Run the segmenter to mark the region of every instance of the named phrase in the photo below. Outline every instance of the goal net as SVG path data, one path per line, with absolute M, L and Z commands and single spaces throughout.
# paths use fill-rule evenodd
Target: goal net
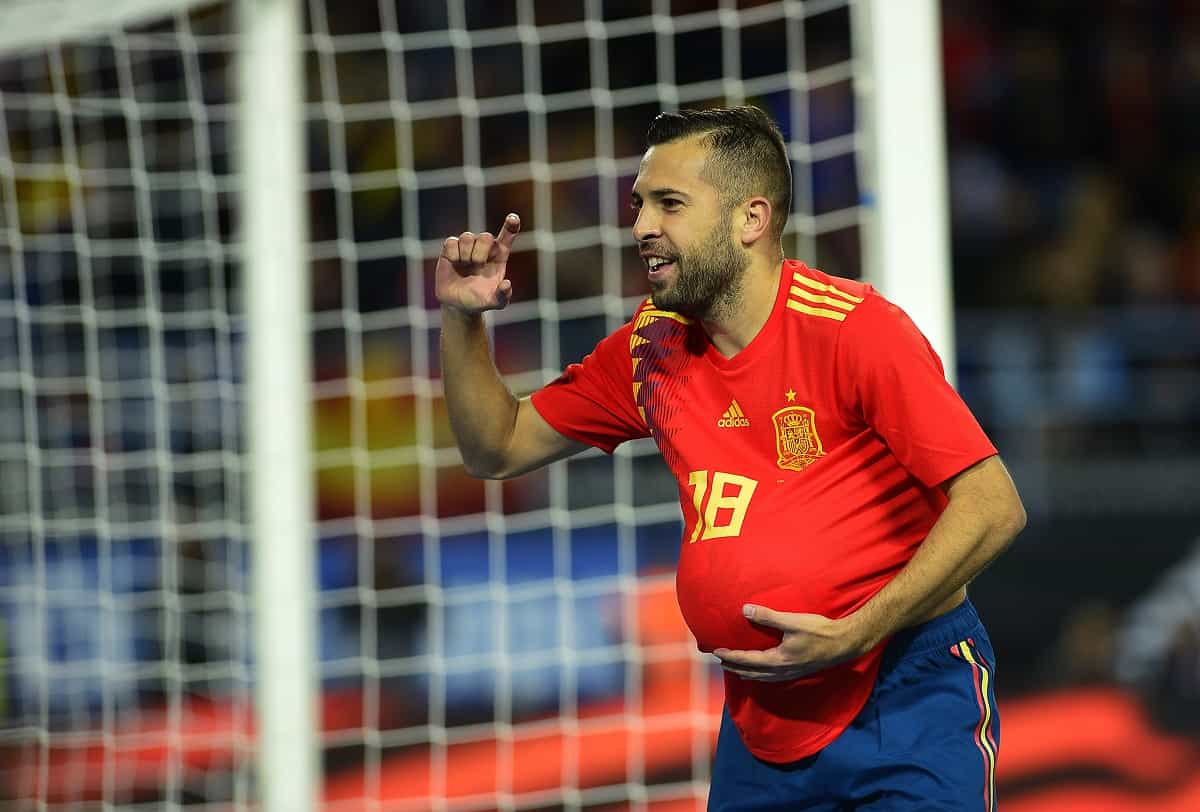
M 225 8 L 177 14 L 183 2 L 90 4 L 51 2 L 0 5 L 0 341 L 0 804 L 9 809 L 151 808 L 203 802 L 248 809 L 253 761 L 246 533 L 243 525 L 240 408 L 241 331 L 233 234 L 228 101 L 229 25 Z M 35 45 L 43 35 L 67 37 L 56 43 Z
M 525 221 L 510 267 L 515 302 L 490 318 L 499 369 L 521 395 L 545 383 L 628 318 L 644 293 L 644 269 L 632 247 L 629 194 L 652 116 L 675 107 L 754 102 L 780 121 L 794 163 L 794 208 L 785 238 L 786 251 L 836 275 L 860 275 L 862 135 L 856 111 L 852 0 L 485 1 L 311 0 L 302 4 L 312 341 L 319 680 L 320 809 L 337 810 L 702 809 L 722 695 L 718 670 L 695 652 L 671 593 L 681 527 L 675 487 L 649 441 L 626 444 L 611 457 L 593 451 L 509 483 L 474 481 L 463 472 L 441 397 L 432 262 L 447 234 L 495 229 L 509 210 Z M 0 3 L 0 499 L 0 801 L 18 809 L 253 808 L 258 800 L 255 754 L 268 746 L 254 726 L 251 546 L 245 518 L 244 335 L 233 72 L 239 21 L 233 2 Z

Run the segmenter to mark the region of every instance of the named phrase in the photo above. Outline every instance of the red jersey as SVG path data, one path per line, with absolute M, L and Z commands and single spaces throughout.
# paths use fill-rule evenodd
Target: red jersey
M 779 644 L 780 632 L 751 624 L 740 612 L 744 603 L 838 618 L 857 610 L 905 566 L 943 510 L 947 500 L 937 485 L 997 451 L 948 382 L 936 353 L 906 314 L 866 284 L 830 276 L 788 259 L 783 265 L 778 296 L 768 321 L 747 347 L 729 359 L 718 353 L 698 324 L 643 302 L 631 321 L 601 341 L 590 355 L 531 397 L 536 410 L 560 433 L 610 452 L 623 440 L 652 435 L 676 480 L 685 524 L 675 587 L 682 613 L 701 649 L 766 649 Z M 834 739 L 866 704 L 879 667 L 882 645 L 861 658 L 792 682 L 760 682 L 725 673 L 727 708 L 749 750 L 764 760 L 783 763 L 809 756 Z

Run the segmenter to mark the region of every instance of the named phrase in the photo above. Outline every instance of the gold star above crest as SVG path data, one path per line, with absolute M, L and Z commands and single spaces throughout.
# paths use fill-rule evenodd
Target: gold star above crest
M 790 389 L 784 394 L 788 402 L 794 402 L 796 397 L 796 392 L 792 389 L 788 388 Z

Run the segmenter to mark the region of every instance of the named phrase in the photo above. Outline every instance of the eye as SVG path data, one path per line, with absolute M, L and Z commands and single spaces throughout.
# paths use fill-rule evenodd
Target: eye
M 642 207 L 642 203 L 641 199 L 631 199 L 630 204 L 630 208 L 634 210 L 638 210 Z
M 682 206 L 682 201 L 674 198 L 663 198 L 662 205 L 665 210 L 672 211 Z

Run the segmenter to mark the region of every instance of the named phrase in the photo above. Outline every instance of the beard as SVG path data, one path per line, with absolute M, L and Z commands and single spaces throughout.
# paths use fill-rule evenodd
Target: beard
M 731 221 L 727 218 L 725 224 L 714 227 L 701 244 L 678 253 L 675 258 L 676 268 L 673 281 L 651 283 L 651 299 L 656 307 L 702 321 L 715 321 L 730 312 L 741 296 L 744 272 L 749 264 L 749 257 L 740 251 L 729 234 L 728 226 Z

